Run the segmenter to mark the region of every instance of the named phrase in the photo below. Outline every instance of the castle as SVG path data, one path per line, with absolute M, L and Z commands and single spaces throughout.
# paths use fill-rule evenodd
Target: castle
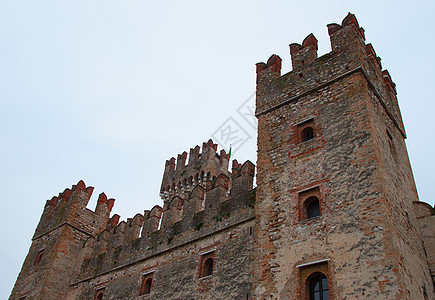
M 340 24 L 328 24 L 332 51 L 317 58 L 317 39 L 310 33 L 301 44 L 290 44 L 292 71 L 281 76 L 281 58 L 273 54 L 266 63 L 257 63 L 256 115 L 258 119 L 258 155 L 257 166 L 248 160 L 242 164 L 233 159 L 229 173 L 230 156 L 223 149 L 217 154 L 217 146 L 211 140 L 166 161 L 160 195 L 164 203 L 122 222 L 117 214 L 110 216 L 114 200 L 101 193 L 94 212 L 86 208 L 93 190 L 82 181 L 47 201 L 28 254 L 9 299 L 300 299 L 434 299 L 435 261 L 435 210 L 430 205 L 419 201 L 404 141 L 406 136 L 397 101 L 395 86 L 387 70 L 383 70 L 372 44 L 365 44 L 365 36 L 354 15 L 348 14 Z M 252 188 L 256 169 L 257 188 Z

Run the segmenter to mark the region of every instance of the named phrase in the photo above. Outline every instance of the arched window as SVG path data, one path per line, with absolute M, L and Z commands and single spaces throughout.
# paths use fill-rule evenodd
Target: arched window
M 199 278 L 207 277 L 213 275 L 215 264 L 214 260 L 215 258 L 215 251 L 211 251 L 206 253 L 202 254 L 199 266 Z
M 209 276 L 213 274 L 213 260 L 212 258 L 208 258 L 204 263 L 203 268 L 203 276 Z
M 142 281 L 140 289 L 139 295 L 143 295 L 150 294 L 153 281 L 153 273 L 149 273 L 147 274 L 142 276 Z
M 328 282 L 327 278 L 324 274 L 320 273 L 316 273 L 312 277 L 308 279 L 308 286 L 309 300 L 329 300 L 329 293 Z
M 141 294 L 142 295 L 149 294 L 151 290 L 152 278 L 147 278 L 149 279 L 146 279 L 143 283 Z
M 320 216 L 320 205 L 318 197 L 312 196 L 308 198 L 306 198 L 304 206 L 305 206 L 306 216 L 308 219 L 313 218 Z
M 312 127 L 308 126 L 309 127 L 304 128 L 301 133 L 301 141 L 304 142 L 314 138 L 314 131 Z
M 104 288 L 102 289 L 97 290 L 94 298 L 96 300 L 103 300 L 104 298 L 103 299 L 105 289 Z

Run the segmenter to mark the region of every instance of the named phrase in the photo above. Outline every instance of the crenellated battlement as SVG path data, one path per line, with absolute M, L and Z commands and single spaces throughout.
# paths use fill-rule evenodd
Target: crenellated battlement
M 246 210 L 252 211 L 255 197 L 252 191 L 255 166 L 248 160 L 243 165 L 234 159 L 232 163 L 232 172 L 228 171 L 229 155 L 223 150 L 217 153 L 218 145 L 211 140 L 203 144 L 201 153 L 199 145 L 189 150 L 189 156 L 184 152 L 166 162 L 162 185 L 161 196 L 163 200 L 163 207 L 156 205 L 150 210 L 145 210 L 143 214 L 138 213 L 132 218 L 120 222 L 120 216 L 116 214 L 109 218 L 115 199 L 108 198 L 104 192 L 98 195 L 95 212 L 86 208 L 94 189 L 81 181 L 50 199 L 46 203 L 42 217 L 35 234 L 36 238 L 64 224 L 77 228 L 88 234 L 85 253 L 83 257 L 88 259 L 124 246 L 137 239 L 147 240 L 148 247 L 155 245 L 167 244 L 168 238 L 173 239 L 180 236 L 197 232 L 202 228 L 213 228 L 213 224 L 225 218 L 233 217 L 236 221 L 239 213 L 246 215 Z
M 116 214 L 106 220 L 106 226 L 97 236 L 89 238 L 85 245 L 86 251 L 82 268 L 81 274 L 77 280 L 83 279 L 90 275 L 137 260 L 166 251 L 170 248 L 189 242 L 229 226 L 251 219 L 254 214 L 255 190 L 253 190 L 253 179 L 255 172 L 255 165 L 249 161 L 241 164 L 235 159 L 232 163 L 232 172 L 228 172 L 228 162 L 229 156 L 223 150 L 217 155 L 217 145 L 210 140 L 203 145 L 201 154 L 198 146 L 190 150 L 189 162 L 186 166 L 187 154 L 186 151 L 166 162 L 162 188 L 169 182 L 181 182 L 169 189 L 163 189 L 163 207 L 156 205 L 150 210 L 145 210 L 143 215 L 138 213 L 132 218 L 120 222 L 120 216 Z M 104 194 L 100 194 L 98 203 L 109 202 Z
M 266 64 L 262 62 L 256 64 L 257 68 L 257 100 L 256 115 L 266 113 L 286 103 L 294 101 L 328 85 L 358 73 L 365 78 L 380 104 L 404 137 L 406 136 L 397 101 L 395 85 L 388 71 L 382 69 L 381 59 L 376 53 L 371 43 L 365 44 L 365 30 L 359 26 L 356 16 L 350 13 L 339 24 L 333 23 L 327 25 L 332 51 L 320 57 L 317 56 L 318 42 L 315 36 L 311 33 L 303 40 L 302 44 L 295 43 L 289 44 L 292 64 L 292 71 L 281 76 L 281 58 L 275 54 L 271 56 Z
M 297 71 L 305 66 L 305 64 L 309 64 L 317 58 L 318 42 L 314 35 L 311 32 L 304 40 L 301 45 L 297 43 L 289 44 L 293 70 Z
M 67 188 L 57 196 L 53 196 L 51 199 L 46 201 L 45 208 L 49 208 L 58 209 L 59 207 L 67 205 L 69 201 L 77 201 L 77 203 L 81 208 L 86 207 L 95 188 L 91 186 L 87 187 L 81 179 L 77 185 L 73 185 L 71 189 Z M 113 198 L 109 199 L 107 197 L 104 193 L 101 193 L 98 198 L 96 207 L 95 212 L 99 211 L 105 206 L 110 210 L 112 209 L 115 201 Z M 78 198 L 73 196 L 77 196 L 77 194 L 82 194 Z
M 48 200 L 46 202 L 42 216 L 34 235 L 35 238 L 65 224 L 77 227 L 90 235 L 93 235 L 100 231 L 106 224 L 109 216 L 114 204 L 115 199 L 108 199 L 104 193 L 101 193 L 98 198 L 95 211 L 90 210 L 86 208 L 92 195 L 94 188 L 91 186 L 87 187 L 81 179 L 76 185 L 73 185 L 71 189 L 67 188 L 62 192 Z M 87 224 L 91 221 L 91 224 Z
M 82 275 L 89 274 L 96 271 L 94 267 L 103 254 L 109 266 L 115 262 L 118 265 L 128 262 L 127 255 L 123 258 L 124 253 L 130 253 L 132 245 L 139 245 L 142 250 L 141 255 L 150 255 L 164 251 L 177 244 L 187 242 L 202 235 L 206 235 L 220 228 L 251 218 L 253 214 L 253 205 L 255 201 L 255 190 L 253 190 L 253 180 L 255 173 L 255 165 L 249 161 L 242 164 L 233 159 L 231 172 L 227 171 L 229 156 L 223 149 L 217 154 L 218 145 L 211 140 L 203 144 L 201 153 L 198 145 L 190 150 L 188 164 L 186 151 L 173 158 L 166 161 L 162 184 L 162 191 L 163 207 L 156 205 L 150 210 L 145 210 L 143 214 L 138 214 L 122 222 L 117 214 L 106 218 L 104 227 L 94 236 L 90 236 L 85 245 L 86 250 L 83 256 L 85 261 L 82 267 Z M 95 214 L 103 207 L 112 208 L 114 201 L 101 192 L 98 198 Z M 84 185 L 80 183 L 79 188 L 73 187 L 72 191 L 77 190 L 86 191 Z M 50 205 L 55 205 L 56 200 L 50 200 Z M 68 196 L 68 191 L 61 194 L 58 198 L 64 194 Z M 90 187 L 87 191 L 91 192 Z
M 160 195 L 163 200 L 169 200 L 176 195 L 183 199 L 186 197 L 186 193 L 192 191 L 195 186 L 200 185 L 206 188 L 207 184 L 221 174 L 225 174 L 229 176 L 228 168 L 229 156 L 223 148 L 218 155 L 217 151 L 217 146 L 211 139 L 202 145 L 202 151 L 200 154 L 200 147 L 196 146 L 190 149 L 188 163 L 186 166 L 187 152 L 180 153 L 176 159 L 173 157 L 166 161 L 164 175 L 162 181 Z
M 364 44 L 365 38 L 365 30 L 361 27 L 360 27 L 355 15 L 350 13 L 342 20 L 341 25 L 333 23 L 327 25 L 329 35 L 331 39 L 331 46 L 333 50 L 340 47 L 344 45 L 352 40 L 361 40 Z M 335 34 L 339 32 L 344 29 L 348 29 L 353 31 L 356 35 L 353 34 L 349 35 L 347 39 L 343 40 L 333 38 Z

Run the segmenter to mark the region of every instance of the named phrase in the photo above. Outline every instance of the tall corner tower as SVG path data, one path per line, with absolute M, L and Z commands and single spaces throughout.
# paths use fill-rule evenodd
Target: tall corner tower
M 86 208 L 93 191 L 93 187 L 86 187 L 82 180 L 70 189 L 66 189 L 58 195 L 47 201 L 42 215 L 33 237 L 31 246 L 10 296 L 9 300 L 28 299 L 65 299 L 68 288 L 71 281 L 77 273 L 86 252 L 85 242 L 94 237 L 106 227 L 115 199 L 109 199 L 103 194 L 99 196 L 95 212 Z
M 281 59 L 273 54 L 266 63 L 257 63 L 258 162 L 256 214 L 256 233 L 254 247 L 253 293 L 256 299 L 433 299 L 433 286 L 425 252 L 412 205 L 418 198 L 404 140 L 406 136 L 397 101 L 395 86 L 387 70 L 383 70 L 372 44 L 365 44 L 365 36 L 354 15 L 350 14 L 340 24 L 328 24 L 332 52 L 317 58 L 317 40 L 311 33 L 301 44 L 291 44 L 292 71 L 281 76 Z

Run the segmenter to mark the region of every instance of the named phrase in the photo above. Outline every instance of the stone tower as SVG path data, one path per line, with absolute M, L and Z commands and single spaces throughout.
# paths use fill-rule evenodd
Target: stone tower
M 160 192 L 163 203 L 120 222 L 120 215 L 109 216 L 115 201 L 100 193 L 95 211 L 85 208 L 94 189 L 81 182 L 48 200 L 32 241 L 30 249 L 11 295 L 10 300 L 51 299 L 55 300 L 182 299 L 244 299 L 248 300 L 297 299 L 301 300 L 354 299 L 435 299 L 433 283 L 435 272 L 435 209 L 428 204 L 419 201 L 404 141 L 406 137 L 397 101 L 395 86 L 388 72 L 384 70 L 371 44 L 366 44 L 364 34 L 354 15 L 350 14 L 341 23 L 328 25 L 332 48 L 330 53 L 317 58 L 317 39 L 310 33 L 301 44 L 290 44 L 293 71 L 281 76 L 281 59 L 273 54 L 267 63 L 257 63 L 257 95 L 258 139 L 257 188 L 253 186 L 256 166 L 249 161 L 242 163 L 232 160 L 229 172 L 230 156 L 211 140 L 178 155 L 166 161 Z
M 301 44 L 290 44 L 292 71 L 281 76 L 281 59 L 273 54 L 266 63 L 257 63 L 258 172 L 257 179 L 256 220 L 254 248 L 253 293 L 257 299 L 327 299 L 319 297 L 324 293 L 333 299 L 433 299 L 433 285 L 413 205 L 418 198 L 404 140 L 406 136 L 397 102 L 395 86 L 387 70 L 383 70 L 380 61 L 371 44 L 366 44 L 364 30 L 360 28 L 354 15 L 350 14 L 340 24 L 328 24 L 332 52 L 317 58 L 317 39 L 310 33 Z
M 106 226 L 112 208 L 114 204 L 114 199 L 108 199 L 104 194 L 100 194 L 95 212 L 86 208 L 93 191 L 93 187 L 86 187 L 82 180 L 78 184 L 47 201 L 39 223 L 32 239 L 32 243 L 14 287 L 9 299 L 64 299 L 71 280 L 78 270 L 77 261 L 81 261 L 85 252 L 83 246 L 85 241 L 103 230 Z

